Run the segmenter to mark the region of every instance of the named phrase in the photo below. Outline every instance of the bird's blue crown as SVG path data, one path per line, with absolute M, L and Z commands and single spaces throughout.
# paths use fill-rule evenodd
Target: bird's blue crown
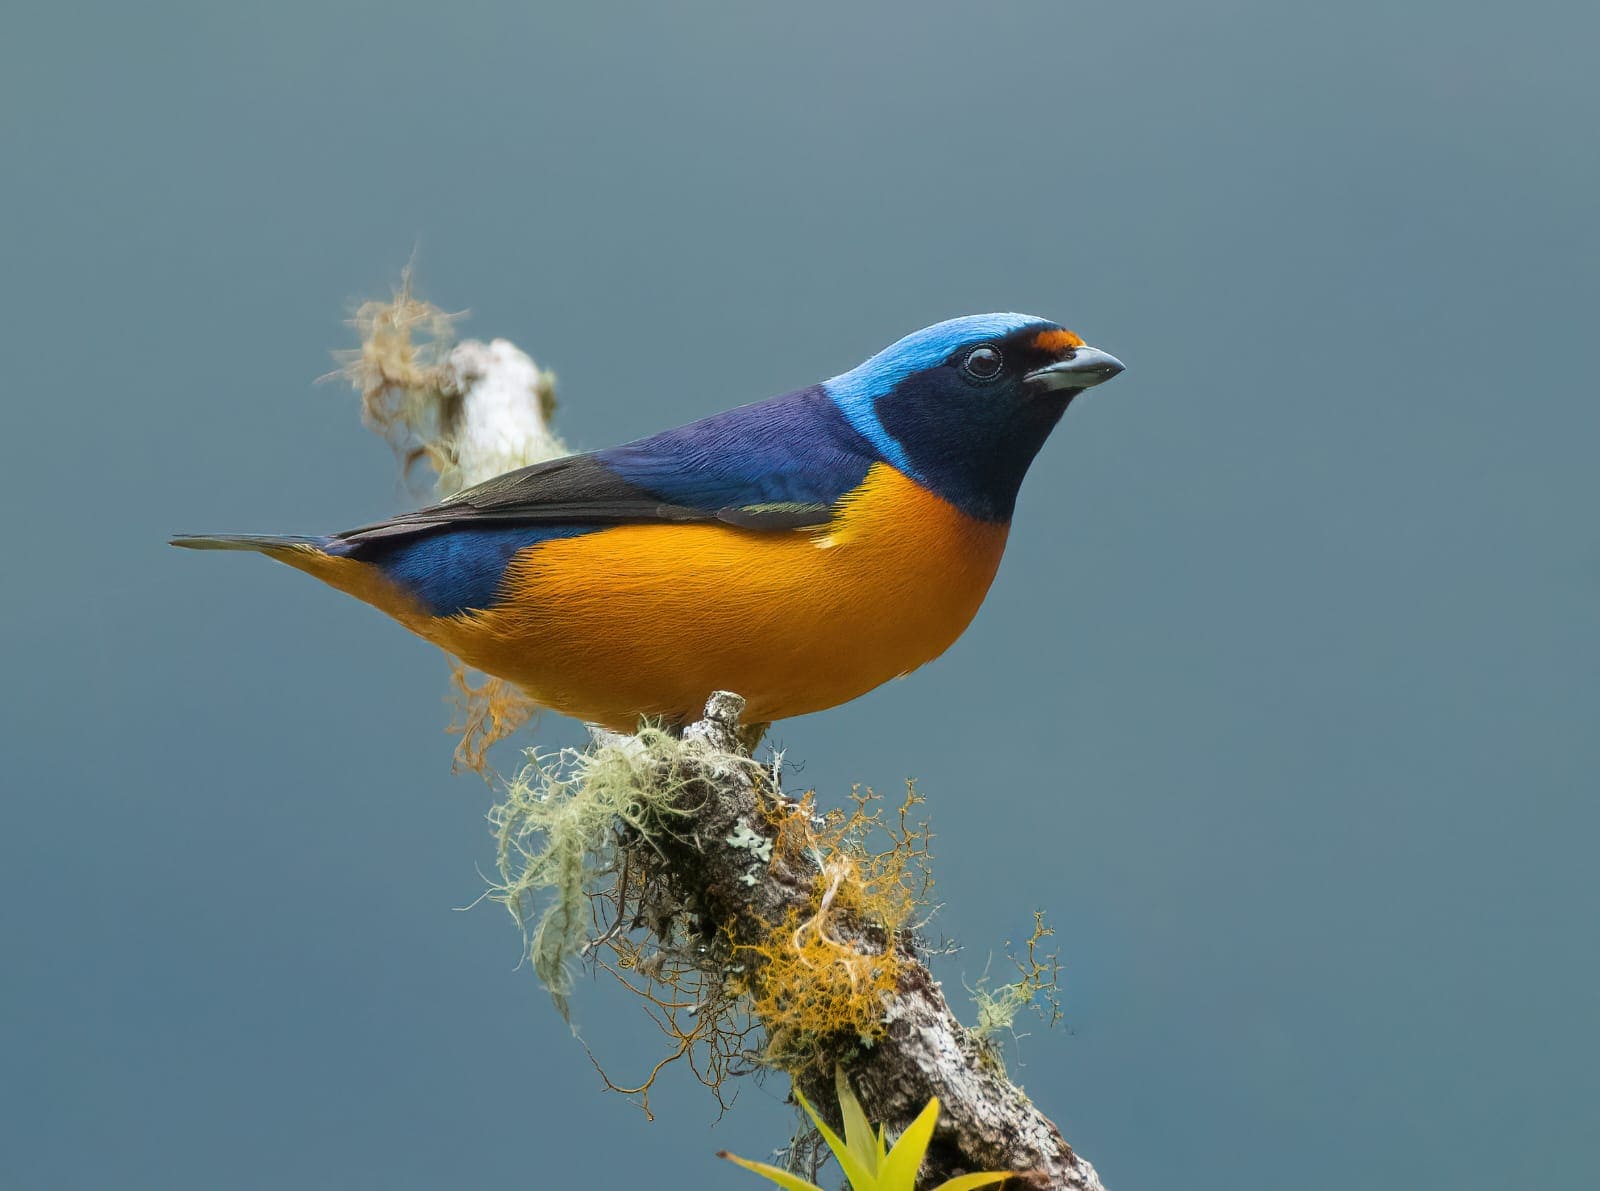
M 872 443 L 886 461 L 906 474 L 916 475 L 903 446 L 884 429 L 874 403 L 914 373 L 940 365 L 959 348 L 991 339 L 999 339 L 1033 324 L 1052 325 L 1046 318 L 1018 313 L 990 313 L 947 320 L 911 333 L 849 371 L 824 382 L 824 388 L 856 430 Z

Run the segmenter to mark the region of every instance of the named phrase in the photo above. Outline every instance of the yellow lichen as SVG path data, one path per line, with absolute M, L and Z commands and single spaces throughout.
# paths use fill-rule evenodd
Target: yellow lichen
M 495 777 L 488 764 L 488 753 L 492 746 L 510 736 L 536 716 L 541 707 L 513 683 L 481 673 L 475 683 L 472 672 L 458 659 L 451 658 L 451 701 L 456 713 L 447 730 L 461 737 L 454 754 L 455 771 L 469 770 L 490 781 Z
M 794 1071 L 824 1060 L 822 1041 L 850 1034 L 869 1046 L 885 1033 L 885 1010 L 909 961 L 900 936 L 926 904 L 932 882 L 928 867 L 928 830 L 909 816 L 921 799 L 909 783 L 896 817 L 886 816 L 877 794 L 855 790 L 852 810 L 815 817 L 812 794 L 777 812 L 775 854 L 793 859 L 810 856 L 819 867 L 805 911 L 792 908 L 781 922 L 764 925 L 756 942 L 732 942 L 733 955 L 744 966 L 740 981 L 753 1013 L 768 1030 L 768 1060 Z

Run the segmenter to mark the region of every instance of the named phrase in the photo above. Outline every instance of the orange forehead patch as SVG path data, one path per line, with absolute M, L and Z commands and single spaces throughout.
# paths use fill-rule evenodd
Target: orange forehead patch
M 1072 350 L 1085 346 L 1084 341 L 1071 331 L 1060 329 L 1040 332 L 1034 339 L 1034 346 L 1041 351 L 1054 352 Z

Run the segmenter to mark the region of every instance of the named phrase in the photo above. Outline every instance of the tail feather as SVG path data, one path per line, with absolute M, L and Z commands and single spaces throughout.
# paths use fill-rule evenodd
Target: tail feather
M 202 550 L 228 550 L 257 552 L 271 554 L 293 549 L 304 548 L 321 549 L 326 543 L 328 538 L 302 535 L 271 535 L 249 534 L 225 535 L 185 535 L 175 535 L 170 541 L 171 545 L 184 548 Z
M 413 594 L 390 578 L 382 567 L 352 557 L 345 543 L 339 537 L 292 535 L 179 535 L 169 539 L 172 545 L 189 549 L 256 552 L 303 572 L 380 609 L 428 640 L 433 640 L 426 627 L 434 619 L 426 614 Z

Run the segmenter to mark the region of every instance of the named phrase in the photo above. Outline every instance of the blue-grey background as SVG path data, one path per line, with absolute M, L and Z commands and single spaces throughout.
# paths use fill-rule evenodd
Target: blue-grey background
M 353 299 L 383 294 L 416 244 L 424 293 L 472 313 L 467 333 L 511 336 L 563 376 L 561 429 L 594 448 L 836 373 L 909 329 L 958 313 L 1014 308 L 1055 317 L 1128 362 L 1127 375 L 1077 405 L 1030 475 L 1001 577 L 972 630 L 940 663 L 849 706 L 781 726 L 777 736 L 825 800 L 918 776 L 940 839 L 941 928 L 967 948 L 943 970 L 953 995 L 1044 907 L 1060 931 L 1068 1028 L 1026 1038 L 1019 1077 L 1115 1188 L 1592 1186 L 1600 1105 L 1596 1014 L 1600 543 L 1597 522 L 1595 11 L 1554 2 L 769 5 L 383 3 L 13 5 L 0 38 L 0 337 L 4 342 L 0 901 L 0 1184 L 21 1188 L 753 1187 L 712 1151 L 764 1152 L 787 1136 L 782 1080 L 751 1086 L 721 1125 L 697 1086 L 670 1079 L 653 1123 L 607 1092 L 526 969 L 510 921 L 477 898 L 489 856 L 483 785 L 450 775 L 441 657 L 359 604 L 255 558 L 179 555 L 162 544 L 169 530 L 327 531 L 389 513 L 401 503 L 386 448 L 359 428 L 349 392 L 318 386 Z M 576 1021 L 619 1078 L 643 1071 L 659 1045 L 626 1002 L 598 982 L 580 989 Z

